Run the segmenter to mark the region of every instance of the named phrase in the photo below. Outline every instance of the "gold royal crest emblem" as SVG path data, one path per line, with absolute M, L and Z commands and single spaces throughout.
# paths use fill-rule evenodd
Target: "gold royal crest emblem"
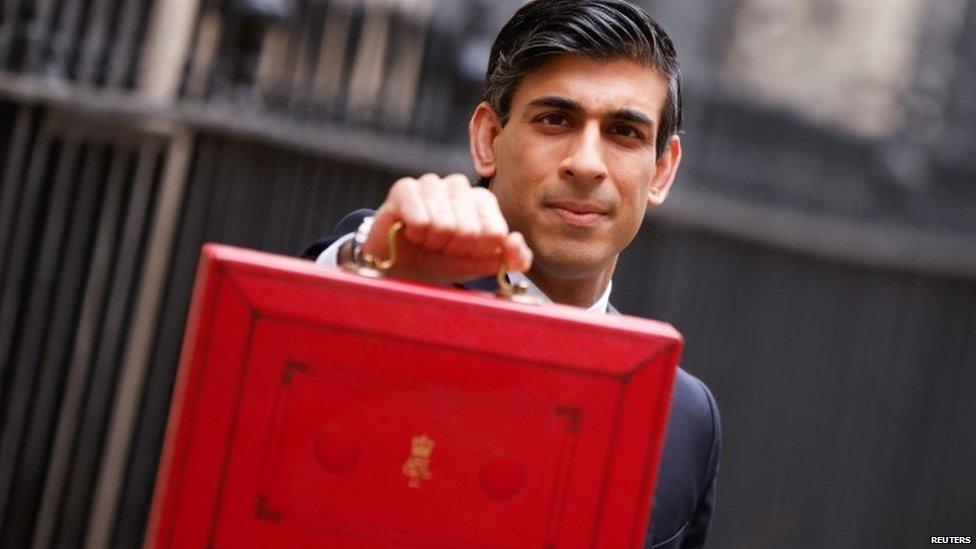
M 411 442 L 411 454 L 402 466 L 402 471 L 404 475 L 408 477 L 408 487 L 415 489 L 420 489 L 422 481 L 429 481 L 432 477 L 432 473 L 430 470 L 430 459 L 435 443 L 431 438 L 426 435 L 423 434 L 412 437 Z

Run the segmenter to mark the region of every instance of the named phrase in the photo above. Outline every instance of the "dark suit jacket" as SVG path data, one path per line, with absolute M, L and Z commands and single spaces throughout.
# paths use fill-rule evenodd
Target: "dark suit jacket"
M 721 441 L 721 427 L 717 405 L 709 390 L 701 381 L 679 368 L 675 383 L 665 444 L 653 502 L 651 527 L 645 547 L 654 549 L 691 548 L 703 547 L 713 517 L 715 490 Z M 335 234 L 308 247 L 301 254 L 313 260 L 329 245 L 341 236 L 355 231 L 366 215 L 372 215 L 372 210 L 359 210 L 345 217 L 336 228 Z M 494 278 L 490 277 L 462 285 L 467 288 L 491 291 L 496 289 Z M 608 313 L 620 314 L 611 306 Z

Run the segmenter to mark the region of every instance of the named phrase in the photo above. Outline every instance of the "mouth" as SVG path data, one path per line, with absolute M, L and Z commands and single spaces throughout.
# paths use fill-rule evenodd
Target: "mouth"
M 561 201 L 559 202 L 551 202 L 546 205 L 552 212 L 564 222 L 569 225 L 581 227 L 589 227 L 594 225 L 606 216 L 608 212 L 606 208 L 594 203 L 584 202 L 577 202 Z

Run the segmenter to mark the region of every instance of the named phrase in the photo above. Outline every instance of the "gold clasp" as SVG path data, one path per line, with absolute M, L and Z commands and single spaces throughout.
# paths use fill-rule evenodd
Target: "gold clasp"
M 498 285 L 498 289 L 495 294 L 496 297 L 518 303 L 532 305 L 538 305 L 542 304 L 542 300 L 527 294 L 528 286 L 523 281 L 512 285 L 507 278 L 507 271 L 503 259 L 496 276 L 496 281 Z
M 360 275 L 372 278 L 382 278 L 385 274 L 395 263 L 397 254 L 396 245 L 397 235 L 404 225 L 403 221 L 397 221 L 390 227 L 388 235 L 389 255 L 388 259 L 380 259 L 368 253 L 364 253 L 356 260 L 343 263 L 343 267 L 348 270 Z

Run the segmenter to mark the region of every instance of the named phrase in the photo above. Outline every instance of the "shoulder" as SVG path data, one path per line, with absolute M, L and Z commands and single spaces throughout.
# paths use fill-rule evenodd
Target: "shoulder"
M 679 368 L 676 376 L 672 404 L 669 431 L 678 430 L 701 450 L 709 450 L 721 441 L 721 424 L 718 406 L 711 392 L 703 382 L 694 376 Z

